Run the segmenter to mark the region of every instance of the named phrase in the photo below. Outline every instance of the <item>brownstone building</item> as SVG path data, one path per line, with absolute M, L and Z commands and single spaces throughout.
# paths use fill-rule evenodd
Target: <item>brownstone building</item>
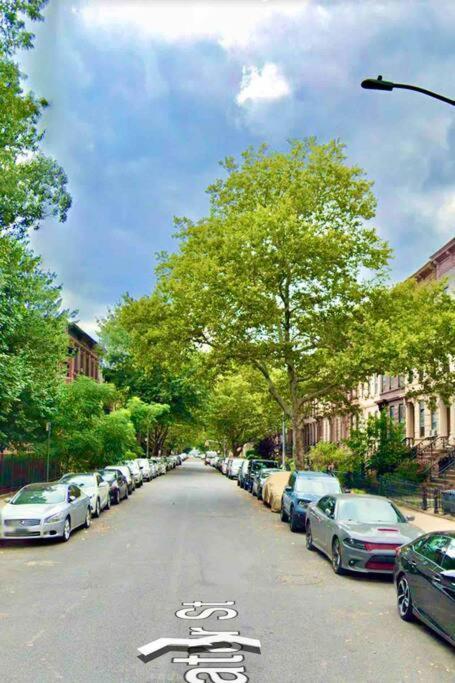
M 99 381 L 102 379 L 101 375 L 99 354 L 97 348 L 97 342 L 87 333 L 75 323 L 70 323 L 68 327 L 68 333 L 70 341 L 69 352 L 69 357 L 67 363 L 67 374 L 66 378 L 68 382 L 73 381 L 77 376 L 81 374 Z

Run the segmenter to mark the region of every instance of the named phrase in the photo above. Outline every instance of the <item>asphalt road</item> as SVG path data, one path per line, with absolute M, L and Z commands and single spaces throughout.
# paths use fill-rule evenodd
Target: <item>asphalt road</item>
M 277 516 L 217 472 L 199 462 L 189 462 L 138 490 L 131 498 L 93 522 L 91 529 L 75 532 L 68 543 L 3 545 L 0 549 L 0 679 L 6 683 L 17 681 L 45 683 L 49 681 L 94 682 L 146 681 L 156 683 L 177 683 L 192 666 L 172 663 L 172 658 L 185 655 L 168 653 L 146 664 L 137 657 L 137 648 L 159 637 L 188 637 L 190 626 L 241 632 L 242 636 L 261 639 L 262 654 L 245 653 L 245 664 L 249 680 L 259 683 L 340 682 L 454 681 L 455 659 L 453 650 L 421 624 L 407 625 L 396 616 L 394 585 L 385 579 L 334 576 L 329 562 L 317 553 L 306 552 L 303 535 L 293 535 Z M 185 621 L 174 616 L 183 602 L 234 602 L 239 616 L 231 620 L 218 621 L 213 617 L 200 621 Z

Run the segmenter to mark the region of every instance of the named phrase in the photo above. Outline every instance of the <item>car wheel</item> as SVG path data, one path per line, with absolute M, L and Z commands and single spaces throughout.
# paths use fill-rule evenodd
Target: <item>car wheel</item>
M 128 499 L 129 497 L 129 490 L 127 486 L 125 493 L 124 499 Z
M 111 503 L 110 494 L 108 494 L 107 500 L 105 508 L 106 511 L 110 510 L 111 506 Z
M 262 500 L 262 492 L 260 489 L 257 494 L 257 496 L 258 500 Z
M 286 512 L 284 508 L 283 501 L 282 499 L 281 503 L 281 507 L 280 518 L 282 522 L 288 522 L 289 520 L 288 514 Z
M 332 544 L 332 568 L 336 574 L 341 575 L 345 573 L 345 571 L 342 565 L 342 554 L 340 542 L 338 537 L 334 537 Z
M 308 522 L 306 526 L 306 548 L 311 551 L 315 549 L 315 547 L 313 543 L 311 527 L 310 523 Z
M 257 494 L 256 493 L 253 487 L 252 491 L 251 491 L 253 496 L 256 497 Z
M 100 501 L 101 500 L 97 499 L 96 504 L 94 515 L 95 518 L 99 518 L 100 516 L 101 507 L 100 505 Z
M 119 505 L 121 501 L 120 490 L 117 490 L 116 493 L 115 501 L 115 505 Z
M 71 526 L 70 517 L 68 516 L 65 520 L 64 524 L 63 533 L 61 539 L 62 542 L 66 542 L 69 540 L 71 533 Z
M 240 485 L 241 485 L 239 480 L 237 480 L 237 486 L 240 487 Z
M 298 522 L 295 512 L 294 508 L 292 506 L 290 513 L 290 530 L 295 533 L 299 531 L 300 529 L 300 525 Z
M 90 505 L 87 509 L 86 514 L 84 525 L 84 528 L 88 529 L 90 527 L 91 523 L 91 510 Z
M 406 576 L 402 574 L 397 584 L 397 604 L 399 615 L 404 621 L 413 621 L 414 619 L 413 606 L 410 588 Z

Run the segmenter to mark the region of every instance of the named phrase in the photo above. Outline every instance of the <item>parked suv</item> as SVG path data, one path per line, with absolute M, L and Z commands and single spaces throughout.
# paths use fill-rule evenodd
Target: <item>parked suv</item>
M 289 521 L 291 531 L 296 532 L 305 529 L 306 515 L 309 503 L 315 503 L 324 496 L 331 494 L 337 494 L 342 492 L 339 480 L 335 477 L 326 473 L 321 472 L 303 471 L 296 471 L 291 474 L 288 483 L 283 492 L 281 508 L 281 517 L 282 521 Z
M 246 490 L 252 492 L 253 477 L 258 471 L 265 467 L 270 468 L 276 467 L 276 463 L 274 460 L 256 459 L 252 459 L 248 461 L 249 465 L 242 478 L 242 482 L 241 486 Z

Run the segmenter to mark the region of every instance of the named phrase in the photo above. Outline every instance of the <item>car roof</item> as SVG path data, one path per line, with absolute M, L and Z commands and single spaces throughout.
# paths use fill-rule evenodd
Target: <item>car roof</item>
M 302 471 L 297 471 L 296 474 L 299 477 L 317 478 L 322 477 L 328 477 L 332 479 L 336 478 L 332 475 L 325 472 L 313 471 L 308 471 L 304 470 Z
M 67 486 L 67 483 L 58 481 L 54 483 L 52 482 L 40 482 L 28 484 L 22 487 L 24 489 L 35 489 L 35 490 L 51 488 L 58 486 Z
M 363 499 L 376 500 L 387 500 L 390 502 L 388 498 L 384 496 L 382 496 L 371 494 L 354 494 L 342 493 L 333 495 L 339 500 Z

